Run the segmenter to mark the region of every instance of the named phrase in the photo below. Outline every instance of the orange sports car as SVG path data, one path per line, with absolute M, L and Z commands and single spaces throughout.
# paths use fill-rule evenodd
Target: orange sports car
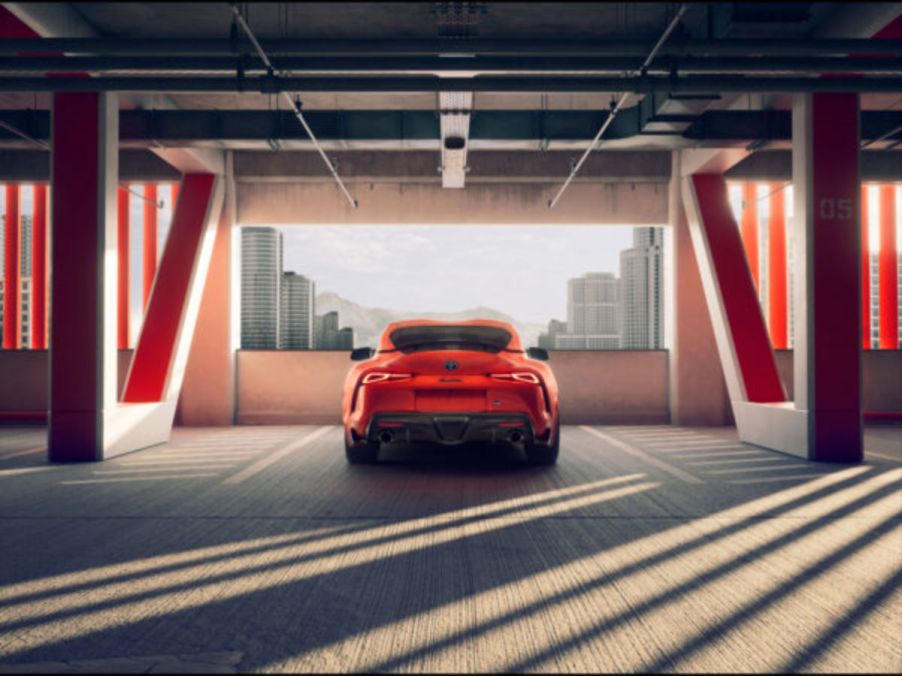
M 384 330 L 377 350 L 367 347 L 352 350 L 351 359 L 359 362 L 350 369 L 345 381 L 342 406 L 347 460 L 355 464 L 376 462 L 381 444 L 426 442 L 450 445 L 471 442 L 507 443 L 522 446 L 530 464 L 551 465 L 557 461 L 559 449 L 559 411 L 558 388 L 553 374 L 546 362 L 549 353 L 539 347 L 524 350 L 517 332 L 509 323 L 487 320 L 451 322 L 417 320 L 392 323 Z

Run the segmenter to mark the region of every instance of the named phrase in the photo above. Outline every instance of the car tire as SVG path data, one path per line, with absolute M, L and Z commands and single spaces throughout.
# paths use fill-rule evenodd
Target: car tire
M 525 450 L 528 464 L 536 466 L 552 466 L 556 464 L 558 458 L 560 445 L 560 426 L 558 423 L 554 430 L 554 440 L 550 446 L 541 445 L 533 443 L 526 446 Z
M 378 460 L 378 455 L 380 446 L 378 442 L 362 442 L 355 445 L 350 445 L 346 439 L 345 444 L 346 458 L 349 464 L 361 465 L 362 464 L 375 464 Z

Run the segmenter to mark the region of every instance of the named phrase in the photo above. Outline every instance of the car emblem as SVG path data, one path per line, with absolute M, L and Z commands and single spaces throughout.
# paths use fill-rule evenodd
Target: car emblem
M 445 363 L 444 368 L 449 371 L 453 371 L 457 369 L 458 368 L 458 364 L 456 361 L 450 360 Z

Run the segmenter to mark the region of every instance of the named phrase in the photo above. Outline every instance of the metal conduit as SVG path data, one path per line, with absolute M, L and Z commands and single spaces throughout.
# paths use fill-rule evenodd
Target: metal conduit
M 320 145 L 301 111 L 300 102 L 292 99 L 288 91 L 282 90 L 280 93 L 286 101 L 304 128 L 310 139 L 346 198 L 354 210 L 358 207 L 358 202 L 350 193 L 331 162 Z M 277 74 L 272 64 L 238 9 L 236 4 L 232 4 L 231 9 L 238 23 L 247 35 L 261 59 L 271 73 Z
M 587 148 L 571 171 L 569 175 L 554 197 L 548 203 L 549 208 L 553 209 L 588 157 L 595 148 L 629 96 L 629 92 L 624 92 L 619 99 Z M 636 74 L 641 77 L 645 76 L 647 69 L 667 39 L 676 27 L 687 9 L 687 4 L 683 3 L 655 46 L 648 55 Z

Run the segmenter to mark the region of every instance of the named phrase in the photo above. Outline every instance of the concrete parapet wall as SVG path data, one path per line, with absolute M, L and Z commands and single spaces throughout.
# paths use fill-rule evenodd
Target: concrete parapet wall
M 46 411 L 48 407 L 48 350 L 4 350 L 0 349 L 0 412 L 27 412 Z M 118 357 L 117 392 L 121 393 L 133 350 L 119 350 Z
M 902 351 L 894 350 L 867 350 L 862 353 L 862 400 L 862 410 L 871 413 L 895 413 L 902 412 Z M 793 350 L 776 350 L 775 355 L 778 370 L 789 399 L 793 398 Z
M 551 353 L 551 364 L 559 384 L 561 400 L 562 422 L 566 424 L 616 423 L 666 423 L 668 419 L 667 396 L 667 351 L 559 351 Z M 347 352 L 319 351 L 239 351 L 238 356 L 238 379 L 237 423 L 243 424 L 340 424 L 340 397 L 345 375 L 352 364 Z
M 616 423 L 627 424 L 658 424 L 668 422 L 668 353 L 664 351 L 559 351 L 551 353 L 551 363 L 559 383 L 562 405 L 562 419 L 565 424 Z M 238 351 L 237 356 L 237 423 L 242 424 L 334 424 L 340 422 L 341 387 L 351 363 L 345 351 Z M 0 413 L 45 411 L 47 407 L 47 350 L 0 350 Z M 865 411 L 879 413 L 902 411 L 902 351 L 871 350 L 863 353 L 863 407 Z M 792 395 L 792 350 L 776 351 L 777 366 L 790 399 Z M 119 351 L 119 385 L 120 391 L 132 352 Z

